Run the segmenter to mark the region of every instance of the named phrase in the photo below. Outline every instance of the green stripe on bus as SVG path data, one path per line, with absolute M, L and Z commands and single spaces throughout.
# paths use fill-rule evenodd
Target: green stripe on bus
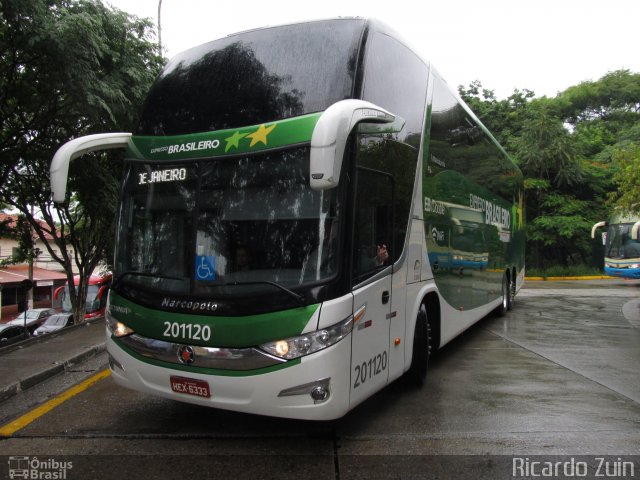
M 310 142 L 313 130 L 322 112 L 256 125 L 239 128 L 174 136 L 132 136 L 127 154 L 131 157 L 142 159 L 164 161 L 211 157 L 226 155 L 251 153 L 276 148 Z
M 300 335 L 319 307 L 319 304 L 256 315 L 232 317 L 190 314 L 162 311 L 141 306 L 125 299 L 112 291 L 110 295 L 110 314 L 142 336 L 179 343 L 187 343 L 193 345 L 235 348 L 253 347 L 266 342 Z M 209 326 L 208 339 L 202 335 L 203 330 L 193 327 L 189 329 L 170 327 L 174 324 Z M 200 338 L 194 338 L 196 332 L 200 332 Z M 191 336 L 181 335 L 189 332 Z

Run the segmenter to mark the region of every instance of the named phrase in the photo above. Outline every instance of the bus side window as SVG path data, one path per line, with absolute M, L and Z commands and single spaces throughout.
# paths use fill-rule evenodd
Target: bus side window
M 389 264 L 393 254 L 393 177 L 387 173 L 359 167 L 357 171 L 357 184 L 356 189 L 353 264 L 353 285 L 360 283 L 380 269 Z M 390 259 L 382 265 L 376 260 L 377 247 L 380 243 L 386 245 Z

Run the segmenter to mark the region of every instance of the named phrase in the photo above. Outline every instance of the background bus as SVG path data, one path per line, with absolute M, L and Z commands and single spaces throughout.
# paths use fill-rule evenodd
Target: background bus
M 604 270 L 607 275 L 626 278 L 640 278 L 640 242 L 638 232 L 640 225 L 640 217 L 636 216 L 629 216 L 615 215 L 607 222 L 600 222 L 595 224 L 592 229 L 591 237 L 595 238 L 597 230 L 602 227 L 607 228 L 602 237 L 605 248 L 604 259 Z
M 102 318 L 104 318 L 109 288 L 112 281 L 112 274 L 108 273 L 104 275 L 91 275 L 88 285 L 84 321 Z M 61 299 L 61 309 L 62 313 L 72 313 L 72 307 L 67 284 L 55 290 L 54 295 L 55 300 Z M 74 276 L 74 280 L 76 287 L 79 283 L 79 276 Z
M 347 18 L 278 26 L 239 33 L 188 50 L 170 61 L 151 89 L 136 134 L 105 134 L 72 140 L 58 151 L 51 166 L 54 201 L 64 201 L 68 161 L 90 149 L 125 147 L 126 153 L 113 283 L 109 296 L 107 345 L 113 379 L 120 385 L 165 397 L 213 407 L 276 416 L 319 420 L 339 417 L 403 374 L 420 385 L 425 379 L 431 353 L 493 310 L 506 313 L 524 279 L 523 181 L 521 173 L 482 124 L 428 62 L 424 61 L 384 24 L 370 19 Z M 450 260 L 445 268 L 430 252 L 433 248 Z

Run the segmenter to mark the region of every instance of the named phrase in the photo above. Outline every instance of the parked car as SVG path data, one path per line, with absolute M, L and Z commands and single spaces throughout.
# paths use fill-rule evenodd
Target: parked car
M 22 313 L 12 321 L 8 322 L 8 324 L 26 327 L 31 334 L 48 319 L 52 315 L 53 315 L 57 312 L 51 308 L 41 308 L 37 309 L 31 309 Z
M 20 341 L 28 339 L 30 336 L 30 332 L 25 327 L 17 325 L 4 324 L 0 324 L 0 347 L 7 346 Z
M 39 327 L 33 332 L 33 335 L 36 336 L 54 332 L 66 327 L 74 324 L 73 317 L 72 313 L 59 313 L 51 316 Z

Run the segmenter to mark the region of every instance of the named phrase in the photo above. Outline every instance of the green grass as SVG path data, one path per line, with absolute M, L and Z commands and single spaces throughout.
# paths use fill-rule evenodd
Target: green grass
M 528 269 L 525 271 L 527 277 L 556 277 L 579 276 L 595 276 L 604 275 L 604 271 L 595 267 L 582 265 L 577 265 L 568 267 L 560 266 L 554 266 L 543 269 Z

